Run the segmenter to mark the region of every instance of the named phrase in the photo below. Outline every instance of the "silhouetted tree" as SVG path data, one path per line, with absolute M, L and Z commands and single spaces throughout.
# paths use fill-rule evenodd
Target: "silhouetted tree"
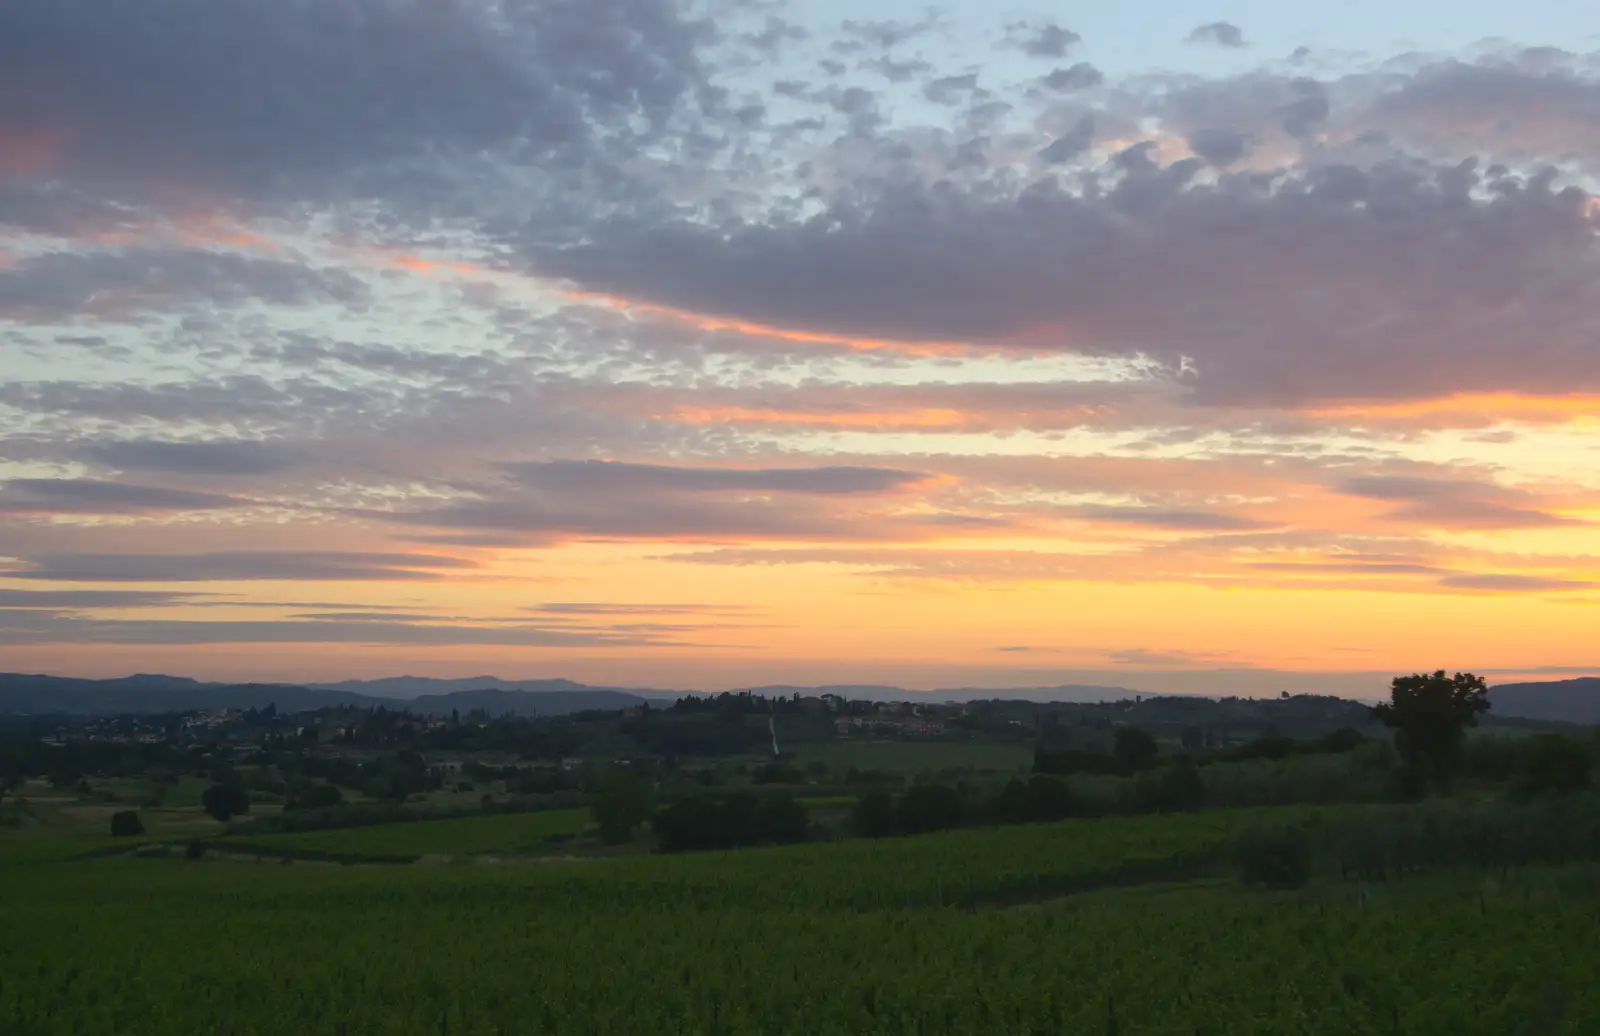
M 1373 717 L 1396 731 L 1396 746 L 1404 763 L 1422 780 L 1429 780 L 1442 789 L 1447 788 L 1459 767 L 1467 729 L 1476 726 L 1478 716 L 1490 708 L 1486 680 L 1469 673 L 1456 673 L 1452 678 L 1443 669 L 1433 673 L 1396 677 L 1391 685 L 1391 701 L 1372 707 Z

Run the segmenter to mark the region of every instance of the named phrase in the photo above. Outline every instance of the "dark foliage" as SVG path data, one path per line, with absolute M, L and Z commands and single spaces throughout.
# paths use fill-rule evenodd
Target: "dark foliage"
M 225 822 L 236 816 L 248 813 L 250 808 L 249 794 L 242 786 L 235 784 L 214 784 L 202 794 L 202 807 L 206 814 L 219 821 Z
M 1478 716 L 1489 709 L 1487 681 L 1470 673 L 1456 673 L 1452 678 L 1443 669 L 1433 673 L 1396 677 L 1392 682 L 1391 701 L 1371 708 L 1373 717 L 1396 731 L 1396 745 L 1404 762 L 1443 790 L 1447 789 L 1461 766 L 1462 749 L 1467 729 L 1477 725 Z
M 901 834 L 920 834 L 960 827 L 966 820 L 965 803 L 958 789 L 937 783 L 914 786 L 899 799 L 895 811 L 895 831 Z
M 992 822 L 1003 824 L 1020 824 L 1046 822 L 1070 818 L 1079 814 L 1080 806 L 1068 785 L 1055 777 L 1037 774 L 1025 782 L 1013 778 L 991 803 L 988 811 Z
M 808 833 L 809 819 L 805 807 L 792 798 L 739 792 L 718 798 L 690 798 L 681 800 L 654 815 L 652 824 L 661 852 L 675 852 L 726 849 L 773 844 L 788 844 L 804 841 Z
M 1206 800 L 1206 788 L 1198 767 L 1189 756 L 1181 756 L 1162 770 L 1155 784 L 1154 809 L 1163 812 L 1186 812 L 1202 808 Z
M 1543 797 L 1524 801 L 1493 801 L 1470 805 L 1449 801 L 1366 814 L 1346 822 L 1327 826 L 1318 836 L 1324 850 L 1337 862 L 1342 877 L 1367 881 L 1393 881 L 1414 873 L 1467 868 L 1492 871 L 1514 866 L 1537 865 L 1560 866 L 1571 862 L 1600 860 L 1600 797 L 1591 792 Z
M 879 789 L 868 791 L 860 796 L 852 812 L 851 825 L 853 832 L 860 837 L 888 837 L 894 833 L 895 810 L 893 797 L 886 791 Z
M 1118 765 L 1120 772 L 1127 774 L 1138 773 L 1153 767 L 1159 755 L 1159 748 L 1154 737 L 1147 732 L 1136 727 L 1120 727 L 1115 731 L 1112 754 Z
M 111 835 L 115 837 L 136 837 L 144 834 L 145 830 L 140 817 L 136 811 L 127 810 L 114 813 L 111 818 Z
M 630 841 L 637 827 L 650 819 L 654 811 L 653 792 L 648 782 L 636 774 L 620 771 L 611 774 L 591 802 L 591 813 L 600 830 L 602 840 L 608 845 L 618 845 Z
M 1035 773 L 1062 776 L 1078 774 L 1103 775 L 1116 775 L 1122 773 L 1118 761 L 1108 754 L 1076 748 L 1062 748 L 1052 749 L 1041 744 L 1035 748 L 1033 769 Z
M 1594 757 L 1589 746 L 1578 740 L 1558 734 L 1531 737 L 1522 748 L 1512 783 L 1513 794 L 1524 799 L 1540 795 L 1573 793 L 1586 790 L 1591 787 Z

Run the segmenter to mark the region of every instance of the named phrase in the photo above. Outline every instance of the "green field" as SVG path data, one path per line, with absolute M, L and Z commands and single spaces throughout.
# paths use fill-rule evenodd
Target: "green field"
M 472 867 L 250 865 L 171 858 L 70 860 L 110 839 L 36 835 L 0 835 L 0 1031 L 10 1036 L 229 1034 L 794 1034 L 1117 1033 L 1121 1036 L 1222 1036 L 1583 1033 L 1600 1032 L 1600 949 L 1592 936 L 1600 913 L 1600 868 L 1519 869 L 1501 877 L 1449 873 L 1368 888 L 1325 880 L 1297 893 L 1248 892 L 1226 877 L 1197 877 L 1193 866 L 1215 860 L 1241 827 L 1259 818 L 1311 818 L 1304 809 L 1109 819 L 723 853 Z M 581 811 L 502 815 L 279 836 L 274 841 L 330 851 L 491 853 L 585 821 Z M 1524 1028 L 1561 997 L 1562 1027 Z
M 937 741 L 874 741 L 862 739 L 796 745 L 792 751 L 795 764 L 802 767 L 813 761 L 825 762 L 833 776 L 841 777 L 850 770 L 880 770 L 907 773 L 939 772 L 948 769 L 959 769 L 1007 773 L 1030 770 L 1033 759 L 1032 745 L 993 742 Z
M 495 814 L 316 831 L 239 837 L 220 840 L 219 845 L 242 844 L 278 849 L 330 854 L 421 857 L 431 855 L 455 856 L 500 853 L 528 854 L 546 849 L 549 839 L 577 835 L 590 826 L 589 810 L 581 808 L 538 812 Z

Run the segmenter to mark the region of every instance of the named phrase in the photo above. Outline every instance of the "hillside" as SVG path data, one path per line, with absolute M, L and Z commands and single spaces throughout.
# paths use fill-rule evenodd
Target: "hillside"
M 0 715 L 111 715 L 199 710 L 260 708 L 272 705 L 285 712 L 301 712 L 333 707 L 402 708 L 415 712 L 438 715 L 484 709 L 495 715 L 559 715 L 588 710 L 614 710 L 646 702 L 645 697 L 609 689 L 592 689 L 565 681 L 548 681 L 559 689 L 505 690 L 494 688 L 425 695 L 411 699 L 364 694 L 349 690 L 278 684 L 218 684 L 173 677 L 143 675 L 102 681 L 33 674 L 0 674 Z
M 1556 681 L 1515 683 L 1492 687 L 1489 695 L 1494 714 L 1550 721 L 1557 721 L 1590 725 L 1600 724 L 1600 677 L 1587 677 Z

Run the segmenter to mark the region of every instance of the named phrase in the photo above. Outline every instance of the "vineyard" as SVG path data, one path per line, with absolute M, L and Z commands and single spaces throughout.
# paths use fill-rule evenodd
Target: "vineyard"
M 489 815 L 389 824 L 357 828 L 247 836 L 226 840 L 222 845 L 258 846 L 276 850 L 356 856 L 408 857 L 473 855 L 497 853 L 537 853 L 550 839 L 574 836 L 591 824 L 588 809 L 569 809 L 537 812 Z
M 1600 1031 L 1595 925 L 1600 924 L 1600 873 L 1590 867 L 1526 868 L 1489 880 L 1476 873 L 1446 873 L 1382 885 L 1325 882 L 1295 894 L 1244 892 L 1230 879 L 1187 880 L 1193 866 L 1224 851 L 1236 831 L 1261 815 L 1215 813 L 1059 824 L 730 853 L 494 866 L 342 866 L 149 859 L 60 860 L 44 838 L 0 839 L 6 886 L 0 909 L 0 1032 L 22 1036 L 205 1033 L 449 1034 L 1066 1033 L 1167 1036 L 1326 1033 L 1502 1034 Z M 435 836 L 421 823 L 339 833 L 361 839 Z

